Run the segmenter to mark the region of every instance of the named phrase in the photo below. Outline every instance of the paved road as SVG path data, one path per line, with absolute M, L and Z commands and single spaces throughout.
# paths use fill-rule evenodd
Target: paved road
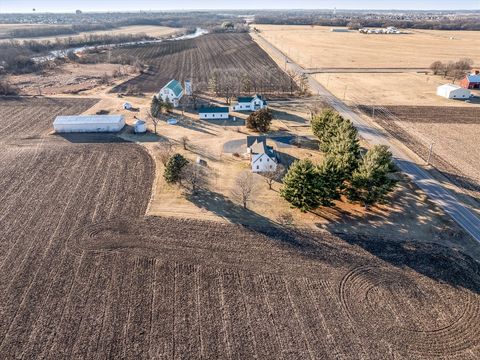
M 308 74 L 325 73 L 427 73 L 431 70 L 424 68 L 308 68 L 303 71 Z
M 397 166 L 419 186 L 435 204 L 439 206 L 448 214 L 466 231 L 475 239 L 480 242 L 480 218 L 460 202 L 452 192 L 448 190 L 428 172 L 416 164 L 401 148 L 390 142 L 388 135 L 378 129 L 362 118 L 339 99 L 332 94 L 311 76 L 306 74 L 308 78 L 311 89 L 323 98 L 343 116 L 350 119 L 357 128 L 361 137 L 373 145 L 385 145 L 389 146 Z M 262 44 L 270 49 L 280 59 L 285 59 L 284 65 L 289 69 L 301 74 L 305 74 L 304 69 L 290 59 L 277 48 L 258 35 L 255 36 Z

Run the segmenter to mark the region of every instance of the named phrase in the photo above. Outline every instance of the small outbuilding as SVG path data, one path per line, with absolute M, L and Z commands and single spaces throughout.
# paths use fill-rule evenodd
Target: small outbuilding
M 55 132 L 60 133 L 85 132 L 119 132 L 125 125 L 125 119 L 123 115 L 77 115 L 75 116 L 58 116 L 54 121 L 53 125 Z
M 147 130 L 147 125 L 145 121 L 143 120 L 137 119 L 134 123 L 134 132 L 138 134 L 141 133 L 145 133 Z
M 132 109 L 132 105 L 130 103 L 126 102 L 123 104 L 123 109 L 127 110 L 131 110 Z
M 199 109 L 199 115 L 200 119 L 228 119 L 229 117 L 229 108 L 227 107 L 205 107 Z
M 457 85 L 451 84 L 444 84 L 446 85 L 442 85 L 437 88 L 437 95 L 448 99 L 469 99 L 471 96 L 471 92 L 467 89 L 461 87 Z
M 256 95 L 252 97 L 238 97 L 237 99 L 237 103 L 233 108 L 234 111 L 256 111 L 267 107 L 267 102 L 262 96 L 257 94 L 258 95 Z

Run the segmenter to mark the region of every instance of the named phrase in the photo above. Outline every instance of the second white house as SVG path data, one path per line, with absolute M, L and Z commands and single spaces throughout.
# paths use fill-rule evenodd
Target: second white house
M 175 80 L 172 80 L 166 84 L 160 91 L 157 96 L 164 102 L 168 101 L 173 104 L 174 107 L 178 107 L 180 101 L 184 94 L 184 91 L 182 86 L 179 81 Z
M 255 111 L 266 108 L 267 106 L 267 102 L 263 98 L 261 95 L 256 95 L 253 97 L 238 97 L 237 99 L 237 103 L 233 108 L 234 111 Z

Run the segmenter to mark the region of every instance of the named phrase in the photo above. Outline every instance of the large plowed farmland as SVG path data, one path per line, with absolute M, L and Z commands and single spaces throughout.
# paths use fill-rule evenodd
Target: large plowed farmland
M 158 44 L 116 49 L 111 52 L 113 57 L 133 56 L 149 66 L 149 71 L 115 88 L 115 92 L 123 92 L 127 89 L 145 92 L 158 92 L 170 79 L 185 80 L 192 80 L 194 85 L 201 83 L 205 86 L 216 75 L 220 82 L 225 81 L 231 86 L 238 87 L 241 92 L 247 89 L 251 92 L 289 92 L 291 80 L 276 64 L 251 38 L 248 34 L 209 34 L 198 38 L 179 41 L 168 41 Z
M 106 136 L 73 140 L 46 134 L 42 128 L 31 130 L 40 136 L 28 137 L 0 130 L 0 268 L 0 352 L 2 359 L 157 359 L 213 358 L 240 359 L 476 359 L 480 357 L 480 266 L 468 257 L 442 246 L 329 235 L 325 233 L 295 233 L 280 229 L 253 228 L 210 222 L 144 217 L 150 195 L 154 169 L 152 160 L 141 147 Z M 10 111 L 8 121 L 30 123 L 37 117 L 36 100 L 31 100 L 30 111 Z M 82 108 L 75 100 L 63 100 L 62 106 Z M 45 114 L 39 124 L 51 122 L 54 116 Z M 7 121 L 0 112 L 0 125 Z
M 401 141 L 426 161 L 429 155 L 429 147 L 432 143 L 432 153 L 430 157 L 430 163 L 443 173 L 447 178 L 474 198 L 480 201 L 480 154 L 478 150 L 480 131 L 480 110 L 476 108 L 424 106 L 375 106 L 375 120 L 393 136 Z M 368 115 L 372 116 L 373 106 L 360 105 L 359 109 Z

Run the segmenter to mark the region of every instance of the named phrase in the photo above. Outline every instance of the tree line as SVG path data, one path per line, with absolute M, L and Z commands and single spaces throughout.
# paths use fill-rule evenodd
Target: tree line
M 468 72 L 472 70 L 473 63 L 475 62 L 471 59 L 465 58 L 459 60 L 455 62 L 451 61 L 447 63 L 440 61 L 436 61 L 431 64 L 430 67 L 434 75 L 442 75 L 445 77 L 452 77 L 453 81 L 463 78 Z
M 367 208 L 372 205 L 384 201 L 387 195 L 394 189 L 396 182 L 391 176 L 395 169 L 392 159 L 392 155 L 386 146 L 376 145 L 363 154 L 360 148 L 358 136 L 358 132 L 351 122 L 343 117 L 332 109 L 327 109 L 312 118 L 311 126 L 314 134 L 319 139 L 319 148 L 325 155 L 323 161 L 319 164 L 315 164 L 308 159 L 298 160 L 293 163 L 284 178 L 280 195 L 294 207 L 304 212 L 313 210 L 320 206 L 333 206 L 333 201 L 338 200 L 344 195 L 349 201 L 358 202 Z

